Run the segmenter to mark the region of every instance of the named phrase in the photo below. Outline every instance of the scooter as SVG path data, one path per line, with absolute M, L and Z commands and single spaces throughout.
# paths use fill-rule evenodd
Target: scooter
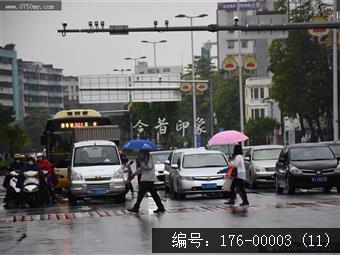
M 30 208 L 36 207 L 43 203 L 43 192 L 40 188 L 39 173 L 38 171 L 27 171 L 23 173 L 25 178 L 23 186 L 23 190 L 24 202 L 28 204 Z

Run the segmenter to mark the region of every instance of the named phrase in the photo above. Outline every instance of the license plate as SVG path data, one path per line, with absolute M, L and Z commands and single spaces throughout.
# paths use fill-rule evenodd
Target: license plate
M 201 188 L 204 189 L 216 189 L 217 188 L 217 184 L 215 183 L 210 183 L 206 184 L 201 184 Z
M 102 188 L 99 188 L 95 189 L 91 189 L 90 192 L 92 195 L 100 195 L 108 193 L 108 189 Z
M 328 181 L 327 177 L 323 176 L 324 177 L 312 177 L 312 182 L 315 183 L 320 183 L 327 182 Z

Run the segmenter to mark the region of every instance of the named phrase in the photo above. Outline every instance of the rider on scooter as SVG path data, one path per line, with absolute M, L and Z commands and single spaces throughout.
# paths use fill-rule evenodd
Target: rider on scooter
M 3 206 L 6 208 L 8 208 L 10 202 L 14 200 L 15 199 L 14 196 L 13 192 L 9 189 L 11 177 L 10 173 L 13 171 L 21 171 L 24 167 L 24 159 L 23 155 L 19 154 L 15 154 L 12 162 L 5 177 L 4 181 L 2 186 L 6 189 L 6 194 L 4 200 L 5 205 Z

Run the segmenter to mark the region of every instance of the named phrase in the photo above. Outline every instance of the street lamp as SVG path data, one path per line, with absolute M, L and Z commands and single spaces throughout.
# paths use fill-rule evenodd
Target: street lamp
M 120 71 L 121 73 L 122 75 L 124 71 L 128 71 L 127 72 L 131 71 L 131 69 L 113 69 L 113 71 Z
M 146 59 L 146 56 L 142 56 L 142 57 L 135 58 L 129 57 L 124 58 L 124 60 L 134 60 L 134 65 L 135 73 L 137 73 L 137 60 L 144 59 Z
M 142 40 L 141 42 L 144 43 L 151 43 L 153 44 L 154 54 L 154 62 L 155 74 L 156 72 L 156 66 L 157 68 L 156 59 L 156 44 L 161 43 L 166 43 L 167 41 L 168 40 L 153 41 Z
M 192 67 L 192 79 L 193 83 L 192 84 L 193 104 L 193 147 L 196 148 L 197 146 L 197 142 L 196 123 L 196 87 L 194 81 L 194 72 L 195 74 L 194 65 L 194 49 L 193 36 L 193 32 L 191 29 L 191 39 Z M 188 16 L 184 14 L 180 14 L 175 16 L 177 18 L 189 18 L 190 20 L 190 25 L 192 28 L 193 24 L 193 19 L 196 18 L 202 18 L 208 16 L 207 14 L 202 14 L 195 16 Z

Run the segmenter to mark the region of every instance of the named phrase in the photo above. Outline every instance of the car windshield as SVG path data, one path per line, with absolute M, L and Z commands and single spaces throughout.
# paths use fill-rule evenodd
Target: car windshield
M 225 158 L 222 154 L 218 153 L 213 154 L 209 153 L 211 154 L 196 154 L 184 155 L 183 160 L 183 168 L 195 168 L 214 167 L 223 167 L 227 165 L 227 162 Z
M 152 153 L 152 158 L 154 163 L 157 164 L 164 164 L 164 163 L 168 158 L 171 152 L 163 152 L 161 153 Z
M 333 144 L 329 145 L 329 146 L 336 156 L 340 156 L 340 144 Z
M 76 148 L 75 153 L 74 166 L 77 167 L 83 166 L 106 165 L 119 165 L 120 163 L 116 148 L 112 146 L 103 146 L 97 145 L 95 146 L 89 146 Z
M 254 150 L 253 155 L 253 160 L 277 160 L 279 157 L 281 150 L 280 148 L 274 149 L 268 149 Z
M 209 150 L 215 150 L 223 152 L 227 156 L 232 154 L 233 152 L 233 151 L 235 144 L 230 144 L 228 145 L 213 145 L 209 146 Z
M 302 161 L 321 160 L 330 160 L 334 159 L 334 156 L 332 152 L 329 147 L 303 147 L 301 148 L 292 148 L 290 151 L 290 156 L 291 160 L 296 161 Z

